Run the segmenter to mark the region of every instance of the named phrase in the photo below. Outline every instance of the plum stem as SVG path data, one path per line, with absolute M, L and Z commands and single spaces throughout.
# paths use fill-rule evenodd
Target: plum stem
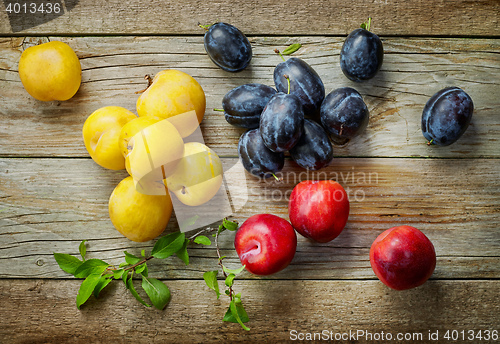
M 284 57 L 278 49 L 275 49 L 274 52 L 280 56 L 284 62 L 286 61 Z
M 204 25 L 199 22 L 198 21 L 197 25 L 202 28 L 206 31 L 208 31 L 210 26 L 214 24 L 206 25 Z
M 426 145 L 430 146 L 434 144 L 434 142 L 433 144 L 434 139 L 432 139 L 426 143 L 428 144 Z
M 369 17 L 367 22 L 365 22 L 361 24 L 361 28 L 366 30 L 369 31 L 370 31 L 371 25 L 371 17 Z
M 281 182 L 282 180 L 282 178 L 277 177 L 273 172 L 272 175 L 275 179 L 276 181 Z
M 139 94 L 144 92 L 152 85 L 153 81 L 152 77 L 148 74 L 144 76 L 144 79 L 148 81 L 148 84 L 146 88 L 142 90 L 134 92 L 136 93 L 134 94 Z
M 214 108 L 213 111 L 224 112 L 224 109 L 220 109 Z
M 287 81 L 288 88 L 287 89 L 287 94 L 290 94 L 290 87 L 291 89 L 290 83 L 290 79 L 288 75 L 286 74 L 283 75 L 283 76 Z

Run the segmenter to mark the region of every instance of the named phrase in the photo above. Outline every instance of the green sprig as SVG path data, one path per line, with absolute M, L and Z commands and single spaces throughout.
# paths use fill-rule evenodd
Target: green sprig
M 225 294 L 229 296 L 230 302 L 229 308 L 224 316 L 223 321 L 238 323 L 245 331 L 250 329 L 243 324 L 250 321 L 241 301 L 241 294 L 234 293 L 233 286 L 236 276 L 244 270 L 245 266 L 235 269 L 229 269 L 223 263 L 225 256 L 221 256 L 218 241 L 219 235 L 225 231 L 236 231 L 239 223 L 224 219 L 217 229 L 207 228 L 187 238 L 184 233 L 171 233 L 159 239 L 155 244 L 150 255 L 146 254 L 145 250 L 141 250 L 140 257 L 124 250 L 124 262 L 120 263 L 117 268 L 101 259 L 86 259 L 87 249 L 87 240 L 82 241 L 79 246 L 80 259 L 71 255 L 62 253 L 53 253 L 54 257 L 57 263 L 62 270 L 76 277 L 84 279 L 80 286 L 76 299 L 76 305 L 78 309 L 89 300 L 92 295 L 96 298 L 114 280 L 122 280 L 127 290 L 142 304 L 147 307 L 154 307 L 160 310 L 164 309 L 170 301 L 171 295 L 168 286 L 160 280 L 149 277 L 147 262 L 152 259 L 165 259 L 175 254 L 180 259 L 187 265 L 189 264 L 189 256 L 187 252 L 187 247 L 190 242 L 207 246 L 213 244 L 207 236 L 203 235 L 215 231 L 215 243 L 217 251 L 218 262 L 225 280 Z M 219 270 L 204 272 L 203 278 L 208 287 L 216 292 L 217 299 L 221 294 L 217 278 Z M 134 284 L 134 273 L 142 279 L 140 286 L 149 298 L 149 303 L 139 295 Z

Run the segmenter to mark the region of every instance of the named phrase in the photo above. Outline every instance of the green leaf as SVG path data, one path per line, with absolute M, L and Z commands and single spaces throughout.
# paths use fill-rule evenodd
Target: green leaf
M 207 286 L 211 289 L 215 291 L 217 296 L 217 299 L 219 299 L 220 295 L 219 287 L 217 279 L 218 270 L 213 270 L 215 271 L 208 271 L 203 274 L 203 277 Z
M 53 253 L 54 257 L 60 268 L 64 271 L 73 275 L 74 275 L 77 269 L 83 262 L 79 259 L 75 257 L 68 254 L 58 253 Z
M 141 272 L 141 276 L 142 275 L 146 277 L 148 277 L 148 269 L 147 265 L 145 265 L 145 269 Z
M 187 265 L 189 264 L 189 256 L 187 250 L 187 246 L 189 242 L 189 240 L 187 239 L 185 239 L 184 243 L 181 249 L 176 252 L 176 256 L 180 259 Z
M 125 260 L 129 265 L 133 265 L 138 263 L 142 260 L 141 258 L 129 253 L 126 251 L 124 251 L 125 255 Z
M 225 285 L 228 287 L 232 287 L 234 279 L 236 276 L 236 275 L 232 273 L 228 275 L 225 281 Z
M 144 263 L 140 265 L 135 268 L 135 272 L 138 274 L 141 274 L 146 268 L 147 270 L 147 265 L 148 264 Z
M 147 307 L 151 307 L 151 305 L 147 304 L 139 295 L 135 289 L 133 283 L 133 279 L 132 277 L 127 280 L 126 285 L 127 288 L 136 299 L 142 304 Z
M 168 287 L 162 282 L 156 279 L 143 276 L 142 283 L 142 287 L 155 307 L 161 310 L 165 308 L 168 303 L 170 299 L 170 292 Z
M 113 271 L 113 277 L 114 279 L 118 279 L 122 278 L 122 277 L 125 272 L 125 270 L 124 269 L 121 269 Z
M 101 275 L 106 269 L 109 265 L 109 264 L 101 260 L 97 259 L 89 259 L 81 264 L 76 270 L 74 274 L 76 278 L 85 278 L 92 274 L 96 274 Z
M 222 256 L 219 258 L 219 262 L 220 261 L 227 257 L 228 256 Z
M 112 280 L 112 278 L 106 278 L 112 275 L 105 275 L 107 276 L 102 275 L 98 283 L 94 289 L 93 293 L 95 298 L 97 298 L 99 294 Z
M 124 283 L 128 290 L 127 280 L 128 282 L 129 273 L 128 271 L 124 271 L 124 273 L 122 275 L 122 279 Z
M 290 55 L 292 54 L 301 48 L 302 45 L 298 43 L 294 43 L 296 44 L 292 44 L 281 52 L 282 55 Z
M 198 235 L 194 240 L 195 243 L 197 244 L 201 244 L 206 246 L 210 246 L 211 244 L 211 242 L 209 238 L 203 235 Z
M 80 309 L 80 306 L 86 302 L 89 298 L 99 282 L 101 277 L 101 274 L 90 274 L 82 283 L 79 289 L 76 299 L 76 304 L 78 309 Z
M 240 324 L 242 328 L 248 331 L 251 329 L 244 325 L 244 322 L 248 322 L 249 320 L 248 316 L 242 304 L 240 299 L 234 298 L 230 303 L 230 305 L 223 319 L 223 321 L 229 322 L 238 323 Z
M 141 256 L 143 257 L 147 257 L 145 255 L 145 251 L 143 248 L 141 251 Z
M 231 273 L 236 275 L 240 273 L 244 270 L 245 266 L 243 266 L 237 269 L 230 269 L 226 268 L 228 267 L 222 266 L 223 270 L 228 274 L 232 274 Z
M 225 218 L 223 221 L 222 225 L 227 229 L 231 231 L 236 231 L 238 228 L 238 224 L 239 223 L 228 220 Z
M 126 267 L 124 266 L 130 265 L 126 262 L 123 262 L 119 264 L 119 268 Z
M 156 258 L 160 259 L 164 259 L 172 255 L 181 249 L 184 243 L 185 239 L 185 233 L 175 232 L 177 233 L 172 233 L 159 239 L 154 246 L 151 254 Z
M 83 261 L 85 261 L 86 251 L 86 247 L 85 242 L 87 242 L 87 240 L 83 240 L 80 244 L 79 247 L 79 251 Z

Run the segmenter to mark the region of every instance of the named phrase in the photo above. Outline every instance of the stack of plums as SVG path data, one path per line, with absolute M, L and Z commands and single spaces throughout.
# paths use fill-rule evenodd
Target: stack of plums
M 285 152 L 289 152 L 293 160 L 300 166 L 309 170 L 317 170 L 328 165 L 333 158 L 333 149 L 329 136 L 336 142 L 345 142 L 361 133 L 367 127 L 369 112 L 359 93 L 351 88 L 341 88 L 333 91 L 325 97 L 325 89 L 322 80 L 313 68 L 301 59 L 293 57 L 275 66 L 274 75 L 275 89 L 267 85 L 251 83 L 239 86 L 228 92 L 221 101 L 227 122 L 236 126 L 250 129 L 241 136 L 238 147 L 239 156 L 245 169 L 253 175 L 264 178 L 269 177 L 282 170 L 284 164 Z

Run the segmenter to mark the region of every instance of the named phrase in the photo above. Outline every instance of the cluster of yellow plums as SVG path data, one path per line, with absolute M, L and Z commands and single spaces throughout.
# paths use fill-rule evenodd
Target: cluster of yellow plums
M 193 77 L 179 70 L 169 69 L 157 73 L 149 86 L 138 98 L 136 108 L 138 116 L 126 109 L 118 106 L 107 106 L 96 110 L 87 118 L 83 126 L 83 138 L 85 146 L 92 159 L 102 167 L 113 170 L 126 169 L 129 175 L 116 186 L 109 199 L 109 214 L 114 227 L 130 240 L 142 242 L 154 239 L 163 232 L 169 222 L 173 208 L 170 194 L 174 194 L 180 202 L 188 206 L 198 206 L 207 202 L 217 193 L 222 183 L 222 164 L 216 153 L 201 142 L 191 141 L 190 137 L 196 131 L 204 117 L 206 101 L 203 89 Z M 22 83 L 30 95 L 41 101 L 67 100 L 74 96 L 81 84 L 81 66 L 77 55 L 67 44 L 55 41 L 28 48 L 23 53 L 19 62 L 19 72 Z

